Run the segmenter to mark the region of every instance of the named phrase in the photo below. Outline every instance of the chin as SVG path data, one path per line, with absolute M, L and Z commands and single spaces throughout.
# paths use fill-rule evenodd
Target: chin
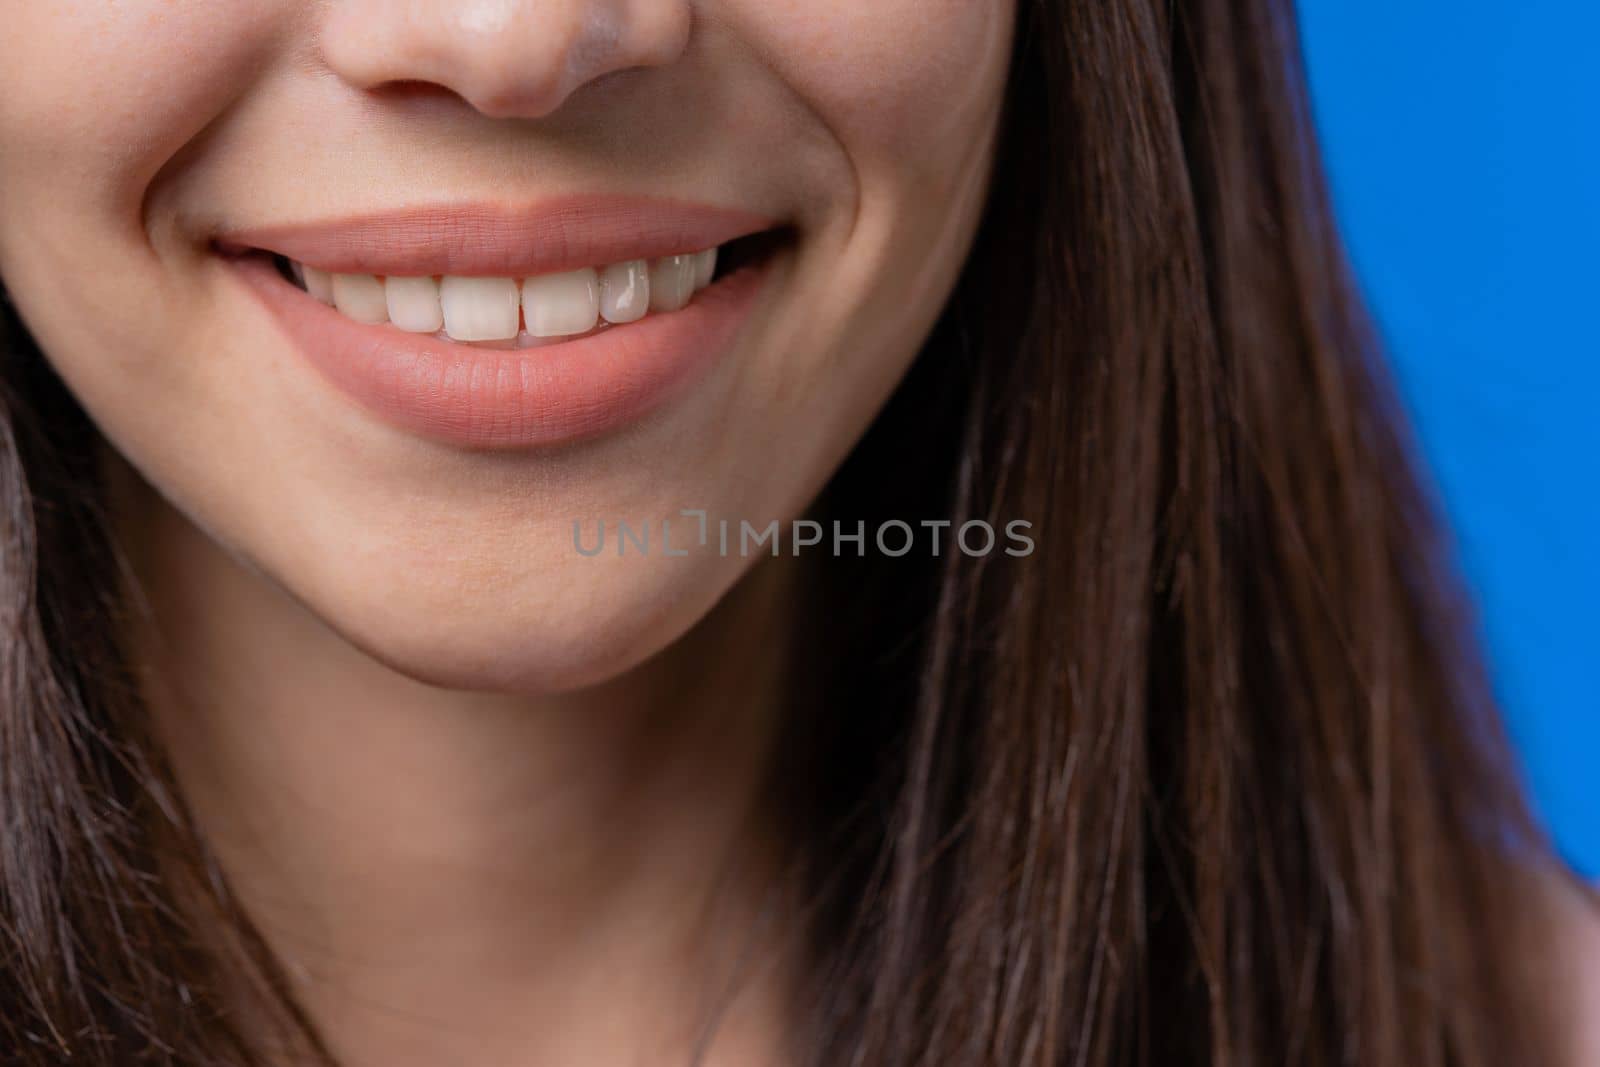
M 387 574 L 347 573 L 349 580 L 296 599 L 358 652 L 415 682 L 443 689 L 531 696 L 565 695 L 615 682 L 670 647 L 707 617 L 748 568 L 748 560 L 710 558 L 576 558 L 519 574 L 505 574 L 488 588 L 479 576 L 438 569 L 426 574 L 400 569 Z

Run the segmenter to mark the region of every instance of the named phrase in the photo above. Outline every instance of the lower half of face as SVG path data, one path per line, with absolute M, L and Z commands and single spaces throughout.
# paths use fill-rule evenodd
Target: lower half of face
M 768 547 L 742 550 L 741 533 L 798 517 L 893 391 L 942 309 L 978 224 L 1010 44 L 1010 5 L 953 0 L 791 0 L 461 2 L 406 5 L 239 0 L 42 5 L 5 0 L 0 69 L 0 278 L 42 350 L 159 507 L 363 650 L 423 681 L 474 688 L 552 692 L 602 681 L 658 652 L 699 621 Z

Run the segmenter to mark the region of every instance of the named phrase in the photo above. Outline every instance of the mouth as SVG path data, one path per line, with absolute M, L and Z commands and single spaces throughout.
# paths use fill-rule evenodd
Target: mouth
M 792 230 L 749 215 L 655 202 L 571 202 L 527 213 L 481 208 L 413 211 L 336 223 L 223 233 L 212 241 L 213 250 L 255 292 L 308 361 L 338 390 L 394 426 L 439 442 L 462 447 L 509 448 L 561 444 L 611 431 L 640 419 L 699 378 L 730 348 L 778 254 L 794 240 Z

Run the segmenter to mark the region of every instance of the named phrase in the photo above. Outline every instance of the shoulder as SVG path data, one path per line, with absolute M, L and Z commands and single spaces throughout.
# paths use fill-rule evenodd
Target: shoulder
M 1584 883 L 1564 870 L 1551 873 L 1541 894 L 1546 900 L 1550 934 L 1549 1001 L 1564 1037 L 1561 1043 L 1568 1050 L 1563 1062 L 1574 1066 L 1600 1063 L 1600 886 Z

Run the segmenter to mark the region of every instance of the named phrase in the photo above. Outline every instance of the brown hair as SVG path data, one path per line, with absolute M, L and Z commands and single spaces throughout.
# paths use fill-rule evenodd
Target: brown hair
M 1512 867 L 1544 863 L 1545 847 L 1524 810 L 1456 581 L 1343 260 L 1319 171 L 1289 0 L 1023 0 L 991 205 L 965 274 L 928 349 L 824 496 L 823 511 L 845 518 L 1029 520 L 1038 549 L 1032 554 L 830 561 L 804 607 L 805 706 L 792 714 L 782 785 L 812 914 L 815 979 L 805 1060 L 819 1064 L 1018 1067 L 1174 1063 L 1473 1067 L 1539 1060 L 1517 976 L 1525 952 Z M 242 987 L 321 1056 L 268 951 L 231 903 L 144 728 L 132 671 L 119 650 L 116 560 L 99 510 L 92 428 L 9 313 L 0 445 L 0 652 L 0 1044 L 12 1064 L 262 1063 L 228 1005 Z

